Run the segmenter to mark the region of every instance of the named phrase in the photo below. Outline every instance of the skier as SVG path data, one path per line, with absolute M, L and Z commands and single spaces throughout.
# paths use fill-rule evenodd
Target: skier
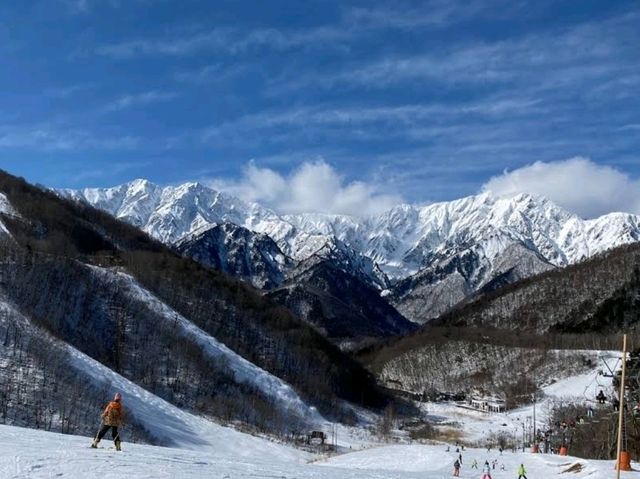
M 478 463 L 476 459 L 474 459 L 472 464 L 471 467 L 472 468 L 478 469 Z
M 526 471 L 524 465 L 521 463 L 517 471 L 518 475 L 518 479 L 527 479 L 526 475 Z
M 454 467 L 453 476 L 458 477 L 459 477 L 460 469 L 460 463 L 457 459 L 454 463 Z
M 596 397 L 598 404 L 604 404 L 606 400 L 606 396 L 604 394 L 602 390 L 601 389 Z
M 462 459 L 462 455 L 460 452 L 458 459 L 461 465 L 463 463 Z
M 122 426 L 124 417 L 124 413 L 121 401 L 122 395 L 119 392 L 115 394 L 113 401 L 109 402 L 102 414 L 102 426 L 96 437 L 91 445 L 92 448 L 97 448 L 98 444 L 110 428 L 111 430 L 116 450 L 121 452 L 121 443 L 119 435 L 118 428 Z
M 482 479 L 492 479 L 490 474 L 491 470 L 488 460 L 487 462 L 486 460 L 483 469 L 483 474 Z

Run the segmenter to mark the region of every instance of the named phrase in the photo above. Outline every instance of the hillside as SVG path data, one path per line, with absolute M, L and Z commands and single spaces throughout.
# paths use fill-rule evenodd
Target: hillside
M 303 322 L 241 282 L 179 256 L 135 228 L 93 208 L 70 202 L 1 172 L 0 189 L 6 199 L 0 219 L 6 230 L 1 246 L 0 290 L 5 306 L 3 338 L 8 348 L 0 376 L 10 394 L 4 396 L 5 411 L 19 403 L 23 409 L 19 424 L 41 428 L 43 399 L 47 397 L 48 429 L 67 432 L 86 432 L 94 427 L 96 407 L 107 393 L 101 386 L 91 386 L 83 375 L 64 374 L 73 358 L 67 348 L 72 347 L 134 383 L 185 410 L 274 431 L 285 431 L 314 417 L 307 405 L 312 405 L 328 417 L 347 419 L 350 414 L 347 401 L 379 407 L 385 402 L 368 373 Z M 43 378 L 42 382 L 26 381 L 21 372 L 28 370 Z M 79 412 L 72 422 L 66 420 L 68 409 Z M 48 359 L 44 351 L 58 351 L 57 360 Z M 91 397 L 92 412 L 88 414 L 85 403 Z
M 177 251 L 206 266 L 219 270 L 248 282 L 257 288 L 269 290 L 281 285 L 284 281 L 286 276 L 294 267 L 296 263 L 282 252 L 274 241 L 266 235 L 254 232 L 232 223 L 223 223 L 187 237 L 175 244 Z
M 361 352 L 362 360 L 392 387 L 420 393 L 431 390 L 453 392 L 477 389 L 508 395 L 514 388 L 533 390 L 544 380 L 547 371 L 560 367 L 573 368 L 571 358 L 560 359 L 549 351 L 556 349 L 602 349 L 619 347 L 619 333 L 626 332 L 637 338 L 640 322 L 640 245 L 632 244 L 615 249 L 578 264 L 550 271 L 480 295 L 475 300 L 461 305 L 410 335 L 383 343 Z
M 559 270 L 550 271 L 484 295 L 472 303 L 455 309 L 438 320 L 439 324 L 463 326 L 486 327 L 514 330 L 528 330 L 543 333 L 551 331 L 576 333 L 593 332 L 609 333 L 638 326 L 640 318 L 639 300 L 640 296 L 640 244 L 631 244 L 601 254 L 587 261 Z
M 280 287 L 268 293 L 268 297 L 285 306 L 297 315 L 316 327 L 326 336 L 347 347 L 352 343 L 361 342 L 369 338 L 381 338 L 405 334 L 416 329 L 415 324 L 409 321 L 383 299 L 375 288 L 358 277 L 347 273 L 330 260 L 314 258 L 303 262 L 292 272 L 287 282 Z

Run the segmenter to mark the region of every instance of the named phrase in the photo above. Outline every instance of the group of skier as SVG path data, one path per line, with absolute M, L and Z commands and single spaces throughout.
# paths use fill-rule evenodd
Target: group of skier
M 487 459 L 483 466 L 481 479 L 492 479 L 491 471 L 496 469 L 498 463 L 495 459 L 491 465 Z M 453 473 L 453 477 L 459 477 L 462 464 L 462 455 L 459 451 L 459 448 L 456 448 L 456 452 L 460 453 L 455 461 L 453 467 L 454 468 Z M 526 474 L 525 466 L 521 463 L 517 469 L 518 479 L 527 479 Z M 478 462 L 475 458 L 471 465 L 471 469 L 478 469 Z M 505 471 L 504 463 L 502 463 L 500 469 L 501 471 Z M 447 447 L 447 451 L 449 451 L 449 447 Z
M 488 460 L 486 460 L 483 466 L 481 479 L 492 479 L 491 473 L 492 469 L 490 464 Z M 455 459 L 454 466 L 453 477 L 459 477 L 461 465 L 462 465 L 460 459 Z M 520 464 L 517 471 L 518 479 L 527 479 L 526 475 L 526 471 L 524 465 Z M 471 467 L 477 469 L 478 465 L 475 459 Z M 503 463 L 500 468 L 503 472 L 505 469 Z M 495 469 L 495 460 L 492 468 Z

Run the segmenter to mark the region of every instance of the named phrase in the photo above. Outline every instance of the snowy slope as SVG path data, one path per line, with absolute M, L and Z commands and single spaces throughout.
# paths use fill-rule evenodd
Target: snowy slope
M 250 455 L 240 456 L 244 444 L 233 441 L 234 452 L 224 447 L 228 437 L 219 437 L 214 447 L 197 451 L 181 449 L 124 444 L 122 454 L 109 449 L 92 450 L 86 446 L 91 439 L 16 428 L 0 426 L 0 477 L 15 479 L 48 479 L 56 477 L 91 479 L 151 479 L 192 479 L 201 478 L 236 479 L 272 478 L 281 479 L 442 479 L 451 477 L 451 466 L 457 456 L 455 452 L 445 452 L 445 446 L 405 445 L 376 447 L 310 463 L 305 462 L 306 454 L 290 453 L 283 448 L 276 451 L 270 443 L 254 437 Z M 491 474 L 497 479 L 516 477 L 516 468 L 523 462 L 531 479 L 568 477 L 566 470 L 577 463 L 583 467 L 580 472 L 569 474 L 574 479 L 613 477 L 613 462 L 584 460 L 576 458 L 524 453 L 487 454 L 486 450 L 466 449 L 460 478 L 480 478 L 479 471 L 469 468 L 474 458 L 481 464 L 486 460 L 498 459 L 498 469 Z M 631 479 L 640 478 L 640 472 L 627 472 L 623 477 Z M 502 463 L 506 471 L 499 471 Z
M 253 385 L 282 408 L 294 412 L 299 417 L 311 423 L 325 421 L 315 408 L 307 405 L 298 395 L 292 387 L 279 378 L 271 374 L 248 361 L 208 334 L 164 303 L 147 290 L 140 286 L 134 278 L 124 273 L 117 273 L 119 285 L 125 293 L 142 301 L 150 308 L 159 313 L 163 319 L 175 325 L 176 331 L 176 338 L 189 337 L 202 347 L 202 352 L 217 361 L 225 364 L 225 368 L 232 372 L 236 381 Z M 96 267 L 91 267 L 96 273 L 109 276 L 114 275 L 111 271 Z M 111 371 L 104 367 L 105 371 Z
M 158 443 L 191 449 L 215 447 L 218 452 L 234 452 L 239 455 L 251 455 L 254 446 L 263 443 L 255 438 L 182 410 L 120 375 L 72 346 L 51 337 L 49 347 L 51 351 L 62 349 L 66 352 L 69 366 L 75 369 L 77 375 L 106 391 L 108 396 L 104 398 L 105 403 L 115 391 L 122 392 L 126 415 L 147 431 Z M 266 393 L 276 397 L 283 408 L 290 408 L 310 421 L 324 421 L 318 413 L 300 400 L 294 390 L 282 381 L 243 359 L 175 313 L 132 282 L 130 282 L 131 293 L 139 295 L 160 311 L 168 320 L 175 321 L 189 334 L 197 336 L 208 353 L 227 360 L 229 367 L 233 368 L 237 381 L 249 381 L 261 388 Z M 0 311 L 3 320 L 10 315 L 26 337 L 26 332 L 43 335 L 48 334 L 36 328 L 10 304 L 0 297 Z M 280 455 L 294 451 L 270 442 L 257 449 L 267 455 L 275 453 Z M 6 363 L 0 353 L 0 367 L 5 367 L 12 362 Z M 100 411 L 96 411 L 96 428 L 98 425 Z M 122 434 L 126 441 L 127 433 L 126 426 Z M 6 350 L 9 357 L 12 351 Z
M 0 192 L 0 215 L 8 216 L 13 217 L 18 217 L 18 214 L 10 203 L 6 195 Z M 9 235 L 10 237 L 10 232 L 2 222 L 0 219 L 0 235 Z
M 189 449 L 215 448 L 217 453 L 224 453 L 241 455 L 253 455 L 253 449 L 257 444 L 261 446 L 257 451 L 267 457 L 273 454 L 292 454 L 292 450 L 270 442 L 263 443 L 258 439 L 230 428 L 221 426 L 213 422 L 186 412 L 161 399 L 77 350 L 69 346 L 69 353 L 73 358 L 72 365 L 82 374 L 99 385 L 108 387 L 109 391 L 120 391 L 123 396 L 123 404 L 128 415 L 132 416 L 154 437 L 166 444 Z M 126 442 L 126 425 L 121 435 Z

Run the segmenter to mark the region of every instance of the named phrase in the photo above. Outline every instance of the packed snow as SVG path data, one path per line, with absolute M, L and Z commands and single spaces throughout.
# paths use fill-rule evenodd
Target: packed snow
M 117 452 L 103 441 L 104 447 L 96 450 L 89 448 L 90 438 L 69 436 L 0 425 L 0 477 L 8 479 L 49 479 L 54 478 L 103 479 L 194 479 L 198 478 L 239 479 L 273 478 L 284 479 L 442 479 L 451 477 L 453 464 L 458 455 L 453 447 L 447 453 L 444 445 L 384 445 L 327 458 L 315 457 L 282 447 L 276 451 L 268 441 L 251 437 L 252 445 L 221 435 L 212 446 L 195 450 L 149 446 L 126 443 L 126 435 L 122 452 Z M 465 449 L 460 478 L 480 478 L 485 459 L 497 466 L 491 472 L 494 479 L 515 478 L 518 465 L 524 464 L 529 479 L 545 479 L 557 477 L 601 479 L 614 476 L 613 461 L 596 461 L 552 455 L 504 452 L 502 456 L 495 450 L 489 453 L 484 449 Z M 640 472 L 625 472 L 623 477 L 627 479 L 640 478 Z M 472 468 L 473 460 L 478 461 L 478 469 Z

